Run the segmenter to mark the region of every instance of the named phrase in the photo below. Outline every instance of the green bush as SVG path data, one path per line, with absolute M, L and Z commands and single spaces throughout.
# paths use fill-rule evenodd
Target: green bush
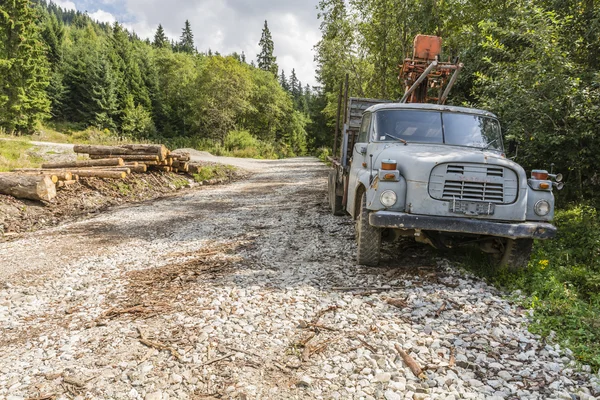
M 592 207 L 579 205 L 563 211 L 558 211 L 554 222 L 558 229 L 557 239 L 537 242 L 528 269 L 515 273 L 500 271 L 488 277 L 495 283 L 510 290 L 520 290 L 526 296 L 524 305 L 535 311 L 531 330 L 544 336 L 549 336 L 553 331 L 557 340 L 571 349 L 579 360 L 596 368 L 600 368 L 600 217 L 597 210 Z
M 225 137 L 223 145 L 228 151 L 243 150 L 251 148 L 258 149 L 260 146 L 260 141 L 249 133 L 248 131 L 241 130 L 239 131 L 230 131 Z
M 327 147 L 321 147 L 316 150 L 315 156 L 321 160 L 321 161 L 326 162 L 328 161 L 327 156 L 328 158 L 331 154 L 331 150 Z

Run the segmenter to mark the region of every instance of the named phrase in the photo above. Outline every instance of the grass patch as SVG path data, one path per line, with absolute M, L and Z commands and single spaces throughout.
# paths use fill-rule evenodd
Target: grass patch
M 32 168 L 39 167 L 43 161 L 40 157 L 27 153 L 33 146 L 33 145 L 23 140 L 0 140 L 0 172 L 6 172 L 16 168 Z
M 141 141 L 117 135 L 108 130 L 101 130 L 91 127 L 86 128 L 76 124 L 60 122 L 51 122 L 46 125 L 39 128 L 34 134 L 14 136 L 0 133 L 0 138 L 17 139 L 25 141 L 36 141 L 57 143 L 74 144 L 112 145 L 138 143 L 149 143 L 149 141 Z
M 208 165 L 203 167 L 199 169 L 198 173 L 193 175 L 196 182 L 201 182 L 206 181 L 212 179 L 230 179 L 234 175 L 237 168 L 229 165 L 214 164 L 216 165 Z
M 522 305 L 534 311 L 529 329 L 534 333 L 549 337 L 572 350 L 575 356 L 581 363 L 590 365 L 595 370 L 600 369 L 600 215 L 595 208 L 581 205 L 558 211 L 554 222 L 558 228 L 558 235 L 556 239 L 536 242 L 528 269 L 512 273 L 505 270 L 496 270 L 475 254 L 470 254 L 471 259 L 466 262 L 467 268 L 496 285 L 510 291 L 518 290 L 523 294 Z

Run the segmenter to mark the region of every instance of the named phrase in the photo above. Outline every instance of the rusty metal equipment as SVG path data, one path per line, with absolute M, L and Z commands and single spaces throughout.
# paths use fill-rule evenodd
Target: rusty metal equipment
M 402 64 L 399 79 L 404 82 L 405 88 L 405 93 L 400 102 L 403 103 L 432 103 L 445 104 L 451 89 L 454 85 L 464 65 L 457 60 L 442 62 L 440 60 L 442 45 L 442 38 L 437 36 L 417 35 L 414 40 L 413 53 L 413 57 L 405 59 L 404 63 Z

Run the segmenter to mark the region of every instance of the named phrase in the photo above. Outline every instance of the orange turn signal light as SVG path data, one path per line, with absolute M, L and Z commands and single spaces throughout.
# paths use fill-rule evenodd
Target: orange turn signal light
M 549 184 L 551 183 L 544 182 L 540 183 L 539 188 L 542 189 L 550 189 L 551 185 Z
M 385 174 L 384 177 L 385 180 L 392 180 L 396 178 L 395 174 Z

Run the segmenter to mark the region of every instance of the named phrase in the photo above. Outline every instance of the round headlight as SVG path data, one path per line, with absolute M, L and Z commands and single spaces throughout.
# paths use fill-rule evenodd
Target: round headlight
M 534 209 L 535 213 L 539 216 L 545 216 L 549 214 L 551 210 L 551 208 L 549 202 L 545 200 L 540 200 L 535 204 Z
M 396 204 L 397 200 L 397 196 L 396 193 L 390 190 L 386 190 L 381 194 L 380 198 L 381 204 L 385 206 L 386 207 L 391 207 Z

